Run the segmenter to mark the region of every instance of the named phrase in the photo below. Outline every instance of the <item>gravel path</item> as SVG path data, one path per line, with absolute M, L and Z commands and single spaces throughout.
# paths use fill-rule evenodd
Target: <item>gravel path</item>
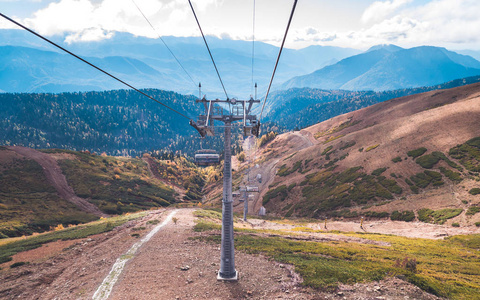
M 235 256 L 236 268 L 240 275 L 239 281 L 233 282 L 216 281 L 216 273 L 220 266 L 220 249 L 218 245 L 202 242 L 195 238 L 208 233 L 197 233 L 192 230 L 195 223 L 194 209 L 179 209 L 175 216 L 177 223 L 167 221 L 172 210 L 150 212 L 146 217 L 132 221 L 117 228 L 110 232 L 76 241 L 72 244 L 55 247 L 51 244 L 21 253 L 23 260 L 31 263 L 12 269 L 0 264 L 0 299 L 91 299 L 105 277 L 109 274 L 119 257 L 129 258 L 108 299 L 282 299 L 356 299 L 360 300 L 375 299 L 439 299 L 402 280 L 392 277 L 383 281 L 349 285 L 340 285 L 337 291 L 330 293 L 314 290 L 301 286 L 301 279 L 294 271 L 292 266 L 279 264 L 261 255 L 252 255 L 236 251 Z M 149 234 L 151 238 L 138 247 L 131 247 L 141 241 L 134 234 L 139 234 L 143 241 Z M 154 231 L 156 222 L 166 222 L 160 230 Z M 266 221 L 262 226 L 268 227 L 280 225 Z M 138 250 L 130 254 L 130 250 L 134 248 Z M 351 240 L 349 242 L 365 242 Z

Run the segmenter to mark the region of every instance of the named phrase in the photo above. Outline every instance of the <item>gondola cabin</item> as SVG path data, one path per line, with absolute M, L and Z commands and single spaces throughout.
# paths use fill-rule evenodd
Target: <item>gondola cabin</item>
M 218 153 L 217 154 L 215 150 L 199 150 L 195 155 L 195 164 L 199 166 L 210 166 L 219 164 L 220 160 L 220 157 Z

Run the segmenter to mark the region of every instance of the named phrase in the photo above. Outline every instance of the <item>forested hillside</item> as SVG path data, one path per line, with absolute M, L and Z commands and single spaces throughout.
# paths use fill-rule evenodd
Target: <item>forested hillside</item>
M 158 149 L 163 149 L 191 154 L 199 148 L 199 134 L 189 125 L 188 120 L 132 90 L 115 90 L 117 91 L 77 93 L 45 94 L 0 94 L 0 145 L 20 145 L 33 148 L 57 148 L 75 150 L 86 150 L 99 153 L 105 152 L 112 155 L 137 155 L 141 153 Z M 150 89 L 146 93 L 179 111 L 193 118 L 200 112 L 201 107 L 194 102 L 195 97 L 182 95 L 172 92 Z M 215 143 L 215 138 L 210 138 L 203 143 L 205 147 Z
M 212 148 L 221 151 L 223 148 L 221 128 L 216 137 L 205 138 L 201 143 L 198 133 L 189 125 L 188 120 L 132 90 L 114 90 L 116 91 L 54 94 L 0 94 L 0 145 L 20 145 L 33 148 L 56 148 L 74 150 L 86 150 L 113 155 L 136 155 L 157 150 L 171 151 L 192 156 L 200 148 Z M 266 116 L 262 120 L 262 135 L 270 131 L 283 132 L 306 127 L 339 115 L 379 103 L 394 98 L 433 90 L 450 88 L 480 81 L 480 76 L 453 81 L 435 86 L 382 92 L 364 91 L 328 91 L 308 88 L 296 89 L 273 93 L 266 107 Z M 195 96 L 187 96 L 160 90 L 150 89 L 145 91 L 152 96 L 195 120 L 204 108 L 195 102 Z M 241 151 L 242 134 L 234 128 L 234 153 Z

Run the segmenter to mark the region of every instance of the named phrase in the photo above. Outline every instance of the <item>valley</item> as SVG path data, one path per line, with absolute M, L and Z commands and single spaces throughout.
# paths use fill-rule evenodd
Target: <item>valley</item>
M 0 299 L 176 299 L 408 300 L 480 300 L 480 74 L 479 1 L 440 0 L 290 1 L 219 1 L 3 0 L 0 13 Z
M 479 188 L 480 145 L 478 136 L 480 84 L 475 84 L 417 94 L 382 102 L 302 129 L 281 134 L 270 133 L 258 140 L 246 139 L 233 164 L 234 191 L 243 183 L 246 170 L 251 167 L 251 178 L 261 173 L 260 191 L 250 203 L 250 213 L 247 223 L 240 218 L 244 204 L 234 200 L 236 264 L 242 278 L 233 284 L 216 282 L 215 272 L 219 269 L 218 256 L 210 254 L 219 251 L 222 164 L 200 170 L 184 156 L 167 152 L 151 152 L 135 158 L 109 156 L 90 152 L 52 149 L 40 150 L 10 146 L 0 148 L 2 176 L 0 262 L 0 298 L 18 297 L 47 299 L 54 296 L 70 299 L 91 299 L 117 259 L 125 259 L 125 266 L 107 298 L 126 299 L 145 292 L 160 298 L 192 298 L 219 299 L 227 294 L 234 298 L 336 299 L 339 295 L 347 299 L 369 299 L 372 293 L 386 299 L 439 299 L 472 299 L 479 289 L 478 240 L 480 233 L 480 208 Z M 165 225 L 140 247 L 134 245 L 160 224 Z M 256 216 L 261 206 L 266 207 L 267 217 Z M 455 263 L 445 270 L 445 260 Z M 175 210 L 175 217 L 166 219 Z M 178 278 L 174 285 L 169 279 Z
M 126 261 L 108 299 L 126 299 L 142 293 L 161 298 L 195 299 L 219 299 L 229 294 L 232 298 L 334 299 L 340 296 L 346 299 L 370 299 L 371 295 L 388 299 L 440 299 L 473 299 L 479 290 L 478 241 L 480 227 L 479 168 L 480 164 L 479 115 L 480 84 L 475 84 L 417 94 L 386 101 L 298 130 L 280 134 L 270 133 L 258 140 L 246 139 L 233 164 L 234 190 L 242 184 L 247 169 L 252 168 L 250 176 L 261 174 L 260 191 L 251 202 L 248 222 L 240 219 L 244 205 L 235 200 L 235 248 L 240 280 L 234 283 L 216 281 L 215 273 L 219 267 L 218 257 L 221 219 L 222 164 L 200 170 L 187 157 L 169 152 L 154 151 L 138 157 L 118 157 L 84 151 L 46 149 L 40 150 L 10 146 L 0 147 L 2 238 L 0 242 L 0 297 L 90 299 L 101 286 L 117 259 Z M 140 247 L 135 244 L 160 225 L 164 226 Z M 267 217 L 256 216 L 261 206 L 266 207 Z M 175 217 L 166 218 L 175 211 Z

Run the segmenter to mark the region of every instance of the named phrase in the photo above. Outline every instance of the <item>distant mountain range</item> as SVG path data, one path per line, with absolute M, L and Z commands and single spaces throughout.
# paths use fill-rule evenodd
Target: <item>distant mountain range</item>
M 434 85 L 465 77 L 480 75 L 480 62 L 470 56 L 462 55 L 443 48 L 425 46 L 406 49 L 391 45 L 382 45 L 374 47 L 363 53 L 344 59 L 337 63 L 318 70 L 310 74 L 296 77 L 282 84 L 279 88 L 284 89 L 296 87 L 305 87 L 325 89 L 338 89 L 358 91 L 363 90 L 372 90 L 376 91 L 400 89 Z
M 185 94 L 198 94 L 198 82 L 202 82 L 203 92 L 209 97 L 224 97 L 223 91 L 202 39 L 198 37 L 163 37 L 164 40 L 191 76 L 193 81 L 187 76 L 160 40 L 138 37 L 125 33 L 116 33 L 112 39 L 95 42 L 64 43 L 65 36 L 51 37 L 55 42 L 139 88 L 154 88 L 173 91 Z M 98 91 L 125 88 L 115 81 L 27 32 L 19 30 L 0 30 L 0 90 L 6 92 L 49 92 Z M 247 98 L 254 92 L 252 86 L 252 42 L 230 40 L 206 37 L 230 98 L 231 97 Z M 278 82 L 283 82 L 295 76 L 306 74 L 360 52 L 354 49 L 332 47 L 313 46 L 298 50 L 285 49 L 275 77 Z M 278 47 L 260 42 L 255 42 L 254 79 L 258 84 L 258 95 L 265 94 L 278 52 Z

